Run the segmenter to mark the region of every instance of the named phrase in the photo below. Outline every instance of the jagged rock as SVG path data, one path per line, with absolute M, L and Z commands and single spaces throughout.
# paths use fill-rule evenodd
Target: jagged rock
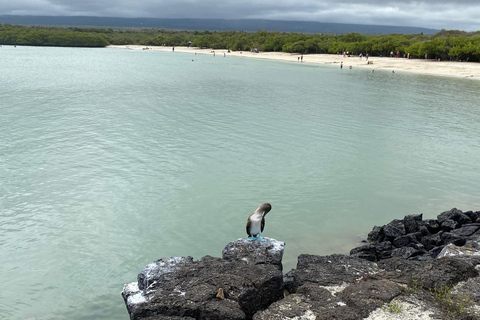
M 428 252 L 425 248 L 421 243 L 413 243 L 408 245 L 408 247 L 410 247 L 418 251 L 418 253 L 414 255 L 418 261 L 418 259 L 422 260 L 418 257 L 416 256 L 421 255 L 428 259 L 429 258 L 430 258 L 426 253 Z
M 295 290 L 295 269 L 293 269 L 283 275 L 284 289 L 286 289 L 289 293 L 293 293 Z
M 180 268 L 186 265 L 193 263 L 193 258 L 189 256 L 187 257 L 176 257 L 166 258 L 160 259 L 149 264 L 138 274 L 137 278 L 138 284 L 138 289 L 143 290 L 149 286 L 153 283 L 168 279 L 169 276 Z
M 391 257 L 391 252 L 392 254 L 393 247 L 391 243 L 387 241 L 385 241 L 380 243 L 376 246 L 376 248 L 377 260 L 386 259 Z
M 427 251 L 428 250 L 429 251 L 434 248 L 441 245 L 442 243 L 441 234 L 439 233 L 428 236 L 424 236 L 420 241 L 425 247 Z
M 437 216 L 437 219 L 441 225 L 444 221 L 449 219 L 454 221 L 456 222 L 458 226 L 462 226 L 464 224 L 472 223 L 473 221 L 466 215 L 460 210 L 459 210 L 455 208 L 452 209 L 444 212 Z
M 161 316 L 155 315 L 157 316 L 151 316 L 143 317 L 142 320 L 193 320 L 196 318 L 189 317 L 185 317 L 167 316 Z
M 367 239 L 372 242 L 381 242 L 384 240 L 383 225 L 382 227 L 378 226 L 374 226 L 371 232 L 368 234 Z
M 476 221 L 480 218 L 480 211 L 472 212 L 473 211 L 468 211 L 463 214 L 465 214 L 471 219 L 473 223 L 478 222 L 480 222 L 480 221 Z
M 383 260 L 378 262 L 378 267 L 386 272 L 384 277 L 401 284 L 411 284 L 413 280 L 419 285 L 427 290 L 436 288 L 444 288 L 446 285 L 450 287 L 462 281 L 465 281 L 470 278 L 479 276 L 475 266 L 480 264 L 480 257 L 472 263 L 472 258 L 459 259 L 458 257 L 444 257 L 439 259 L 433 259 L 425 261 L 416 261 L 394 258 Z
M 387 240 L 391 242 L 396 238 L 397 238 L 406 234 L 405 231 L 405 227 L 403 221 L 404 220 L 394 220 L 389 223 L 389 224 L 385 225 L 383 229 L 385 237 L 385 240 Z
M 438 221 L 434 219 L 427 219 L 423 221 L 423 225 L 427 227 L 428 231 L 433 234 L 435 234 L 441 231 L 441 227 Z
M 369 244 L 355 248 L 350 251 L 350 256 L 365 259 L 371 261 L 376 261 L 389 258 L 392 253 L 393 247 L 391 243 L 386 241 L 379 243 Z
M 351 285 L 344 290 L 341 295 L 343 301 L 350 307 L 355 309 L 362 318 L 368 317 L 369 313 L 381 306 L 386 302 L 390 302 L 394 298 L 401 294 L 405 289 L 401 286 L 391 281 L 380 279 L 371 279 L 367 277 L 361 281 L 352 285 Z
M 399 248 L 409 246 L 407 245 L 418 243 L 417 237 L 411 234 L 407 234 L 407 235 L 396 238 L 393 242 L 394 247 Z
M 361 246 L 352 249 L 350 252 L 350 256 L 359 258 L 364 259 L 370 261 L 376 261 L 378 260 L 377 255 L 376 244 L 369 244 Z
M 472 218 L 476 218 L 480 212 L 469 211 L 465 213 L 454 208 L 442 213 L 438 216 L 439 220 L 430 219 L 422 220 L 422 214 L 406 215 L 403 220 L 393 220 L 389 224 L 382 226 L 375 226 L 368 236 L 370 243 L 351 250 L 350 255 L 371 261 L 377 261 L 389 258 L 393 256 L 400 257 L 407 259 L 426 260 L 436 256 L 441 251 L 445 245 L 452 243 L 458 246 L 462 246 L 467 240 L 474 240 L 480 238 L 480 223 L 472 223 Z
M 419 240 L 424 237 L 426 236 L 430 236 L 431 234 L 427 227 L 424 225 L 419 227 L 419 232 L 421 236 L 417 236 L 417 240 Z
M 392 256 L 401 258 L 406 259 L 416 256 L 422 253 L 422 251 L 416 249 L 411 247 L 400 247 L 402 248 L 397 248 L 392 251 Z
M 276 320 L 313 319 L 317 319 L 317 312 L 312 311 L 313 307 L 308 298 L 302 295 L 298 294 L 293 294 L 288 296 L 284 299 L 274 303 L 267 309 L 263 311 L 258 312 L 253 316 L 253 320 Z
M 358 313 L 325 289 L 306 284 L 303 288 L 304 292 L 301 294 L 293 294 L 288 296 L 284 299 L 273 304 L 268 309 L 259 312 L 254 315 L 253 320 L 329 320 L 333 319 L 342 320 L 360 320 Z
M 278 319 L 287 320 L 314 319 L 318 320 L 337 319 L 349 320 L 360 319 L 358 311 L 350 307 L 344 302 L 340 296 L 343 290 L 358 279 L 369 274 L 377 272 L 379 269 L 373 264 L 361 259 L 339 255 L 325 256 L 301 255 L 298 259 L 297 269 L 295 269 L 296 289 L 296 293 L 289 295 L 284 299 L 274 303 L 267 309 L 259 312 L 254 315 L 253 320 L 271 320 Z
M 462 246 L 466 243 L 466 239 L 465 238 L 450 232 L 445 232 L 440 235 L 441 241 L 442 239 L 442 244 L 446 245 L 447 244 L 452 243 L 458 246 Z
M 404 221 L 405 230 L 406 234 L 414 233 L 418 231 L 422 221 L 423 214 L 411 214 L 413 215 L 408 215 L 404 217 Z
M 475 222 L 478 217 L 478 216 L 477 212 L 469 211 L 463 212 L 465 215 L 469 217 L 472 222 Z
M 190 257 L 178 257 L 157 260 L 148 265 L 139 273 L 137 282 L 125 285 L 122 295 L 132 320 L 190 320 L 194 319 L 229 320 L 318 320 L 337 319 L 350 320 L 367 318 L 372 311 L 386 305 L 400 295 L 406 297 L 403 293 L 408 284 L 411 288 L 413 282 L 425 289 L 418 293 L 425 303 L 432 295 L 431 290 L 453 286 L 460 282 L 458 292 L 469 290 L 476 293 L 480 291 L 480 223 L 471 223 L 479 216 L 480 212 L 462 212 L 454 208 L 439 215 L 439 220 L 422 220 L 422 214 L 405 216 L 404 220 L 395 220 L 384 226 L 375 226 L 367 238 L 373 243 L 352 249 L 350 256 L 338 255 L 325 256 L 299 255 L 297 267 L 283 276 L 281 272 L 284 243 L 267 237 L 265 242 L 238 239 L 224 247 L 222 258 L 204 257 L 196 262 Z M 473 296 L 473 307 L 480 303 L 480 294 Z M 283 299 L 284 288 L 293 293 Z M 364 259 L 380 262 L 373 263 Z
M 437 256 L 437 258 L 446 257 L 458 256 L 469 255 L 476 256 L 480 256 L 480 243 L 477 243 L 472 241 L 468 241 L 464 246 L 456 246 L 456 245 L 452 243 L 445 246 Z
M 441 246 L 439 246 L 434 248 L 429 251 L 429 255 L 433 258 L 436 258 L 438 256 L 445 246 L 443 245 Z
M 456 228 L 458 223 L 451 219 L 445 219 L 441 224 L 441 229 L 446 232 L 448 232 Z
M 458 229 L 452 230 L 454 231 L 450 232 L 461 237 L 468 237 L 480 230 L 480 223 L 472 223 L 474 224 L 469 224 L 465 225 Z
M 294 274 L 295 280 L 295 291 L 301 286 L 305 284 L 312 283 L 323 286 L 340 285 L 344 283 L 348 283 L 360 277 L 368 274 L 377 272 L 378 270 L 375 264 L 359 258 L 342 255 L 319 256 L 303 254 L 298 257 L 297 267 Z
M 283 276 L 280 269 L 282 262 L 271 258 L 279 255 L 275 246 L 265 249 L 269 244 L 258 245 L 248 242 L 253 246 L 257 247 L 272 259 L 262 264 L 241 258 L 241 250 L 232 249 L 229 253 L 236 251 L 239 260 L 231 260 L 232 255 L 227 259 L 215 258 L 207 256 L 197 261 L 193 261 L 192 257 L 178 257 L 166 259 L 161 259 L 150 264 L 139 273 L 138 282 L 125 285 L 122 294 L 132 320 L 161 319 L 220 319 L 240 320 L 251 319 L 254 313 L 267 307 L 272 303 L 283 298 Z M 225 248 L 239 248 L 232 243 Z M 219 291 L 223 293 L 223 299 L 218 298 Z M 283 245 L 281 249 L 283 255 Z
M 223 259 L 230 261 L 244 261 L 248 264 L 270 264 L 276 266 L 282 271 L 282 260 L 284 251 L 285 243 L 271 238 L 263 238 L 267 241 L 249 241 L 245 238 L 241 238 L 226 245 L 222 252 Z
M 442 257 L 444 258 L 431 260 L 411 272 L 411 278 L 421 279 L 423 287 L 428 288 L 426 289 L 442 288 L 446 286 L 452 286 L 461 281 L 465 281 L 470 278 L 478 276 L 478 273 L 472 264 L 455 258 L 447 257 Z

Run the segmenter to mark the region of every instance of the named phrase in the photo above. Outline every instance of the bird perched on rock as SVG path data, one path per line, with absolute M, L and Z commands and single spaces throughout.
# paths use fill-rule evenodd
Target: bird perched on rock
M 252 241 L 254 240 L 265 241 L 261 236 L 262 231 L 263 232 L 265 224 L 265 217 L 267 213 L 271 210 L 271 205 L 268 203 L 262 203 L 248 218 L 246 227 L 246 231 L 249 237 L 248 236 L 247 240 Z

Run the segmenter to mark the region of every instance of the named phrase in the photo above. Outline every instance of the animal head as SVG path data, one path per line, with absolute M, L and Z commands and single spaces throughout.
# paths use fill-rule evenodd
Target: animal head
M 259 212 L 261 212 L 263 217 L 272 209 L 271 204 L 267 203 L 262 203 L 257 209 L 256 211 Z

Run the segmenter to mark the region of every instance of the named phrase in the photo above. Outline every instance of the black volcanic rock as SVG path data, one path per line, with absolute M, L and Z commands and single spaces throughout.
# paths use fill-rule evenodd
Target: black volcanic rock
M 190 257 L 178 257 L 158 260 L 150 264 L 140 272 L 137 282 L 125 285 L 122 295 L 125 301 L 131 319 L 185 319 L 240 320 L 249 319 L 259 310 L 265 309 L 272 303 L 283 298 L 283 276 L 281 270 L 281 260 L 275 258 L 283 255 L 283 243 L 272 239 L 261 243 L 240 241 L 227 245 L 229 259 L 223 259 L 206 256 L 196 262 Z M 241 258 L 244 253 L 250 251 L 249 245 L 256 248 L 265 256 L 263 263 L 251 262 Z M 232 260 L 235 255 L 239 260 Z
M 143 290 L 148 287 L 152 284 L 157 282 L 164 281 L 168 280 L 168 278 L 175 275 L 175 271 L 185 266 L 193 263 L 193 257 L 173 257 L 171 258 L 166 258 L 160 259 L 149 264 L 139 273 L 137 277 L 138 285 L 139 289 Z
M 366 318 L 374 310 L 389 302 L 394 298 L 400 295 L 405 289 L 400 285 L 391 281 L 383 279 L 379 279 L 374 277 L 370 278 L 368 277 L 347 287 L 341 294 L 342 300 L 350 307 L 355 309 L 362 318 Z
M 442 225 L 444 221 L 449 219 L 454 221 L 456 222 L 458 226 L 462 226 L 464 224 L 468 224 L 474 222 L 466 215 L 460 210 L 454 208 L 452 209 L 444 212 L 437 216 L 437 219 L 441 225 Z
M 408 234 L 394 239 L 393 244 L 395 248 L 405 247 L 413 243 L 418 243 L 417 237 L 413 234 Z
M 393 221 L 383 227 L 384 237 L 385 235 L 385 240 L 392 241 L 396 238 L 400 237 L 406 234 L 405 231 L 405 227 L 403 221 L 404 220 L 393 220 Z
M 420 241 L 425 247 L 427 251 L 428 251 L 434 248 L 435 247 L 440 246 L 442 243 L 441 234 L 437 233 L 432 235 L 422 237 L 421 241 Z
M 222 258 L 228 261 L 244 261 L 248 264 L 268 264 L 276 266 L 282 271 L 282 261 L 285 243 L 273 239 L 263 238 L 267 241 L 249 241 L 243 238 L 232 242 L 226 245 L 222 252 Z
M 295 288 L 294 292 L 301 286 L 305 284 L 310 283 L 323 286 L 340 285 L 346 282 L 352 282 L 353 280 L 370 273 L 374 273 L 376 269 L 373 264 L 363 259 L 342 255 L 319 256 L 313 255 L 301 254 L 298 258 L 297 269 L 296 267 L 294 275 L 295 281 Z
M 370 261 L 378 261 L 377 255 L 376 244 L 368 244 L 366 245 L 360 246 L 352 249 L 350 252 L 350 256 L 358 258 L 361 258 Z
M 418 231 L 419 231 L 419 227 L 421 226 L 422 218 L 423 214 L 411 214 L 413 215 L 408 215 L 404 217 L 404 221 L 405 230 L 406 234 L 414 233 Z
M 438 215 L 438 220 L 432 219 L 422 220 L 422 214 L 414 214 L 405 216 L 403 220 L 396 219 L 383 226 L 375 226 L 368 235 L 368 239 L 370 243 L 355 248 L 350 251 L 350 255 L 371 261 L 377 261 L 394 257 L 400 257 L 405 259 L 426 260 L 433 258 L 438 254 L 445 245 L 452 243 L 458 246 L 462 246 L 469 240 L 474 240 L 480 237 L 480 223 L 472 223 L 472 218 L 476 218 L 478 212 L 469 211 L 464 213 L 460 210 L 454 208 Z
M 441 224 L 441 229 L 446 232 L 448 232 L 456 228 L 458 223 L 451 219 L 445 219 Z
M 472 235 L 480 230 L 480 223 L 474 223 L 476 224 L 465 225 L 458 229 L 452 230 L 454 231 L 450 232 L 461 237 L 468 237 Z
M 139 274 L 136 282 L 125 285 L 122 294 L 131 319 L 140 320 L 282 320 L 305 319 L 327 320 L 331 319 L 358 320 L 371 316 L 377 319 L 387 318 L 382 313 L 393 303 L 416 304 L 416 310 L 424 309 L 425 305 L 438 318 L 445 318 L 449 315 L 440 308 L 434 297 L 436 289 L 455 287 L 448 295 L 458 292 L 468 296 L 465 303 L 471 312 L 480 299 L 477 290 L 480 286 L 480 223 L 464 223 L 477 213 L 471 211 L 464 214 L 459 210 L 453 209 L 442 213 L 442 222 L 430 219 L 423 221 L 421 214 L 407 216 L 402 220 L 394 220 L 385 226 L 375 227 L 369 235 L 371 243 L 352 249 L 350 256 L 340 255 L 320 256 L 303 254 L 298 257 L 297 267 L 283 276 L 281 271 L 284 243 L 268 238 L 264 242 L 241 239 L 227 244 L 222 253 L 223 259 L 206 256 L 197 261 L 190 257 L 177 257 L 157 260 L 148 265 Z M 459 319 L 480 319 L 470 314 Z M 405 317 L 410 318 L 416 314 L 406 311 Z M 449 231 L 441 231 L 441 226 Z M 449 224 L 453 229 L 445 228 Z
M 374 226 L 372 230 L 368 235 L 367 239 L 370 241 L 375 242 L 382 242 L 384 238 L 384 236 L 383 227 L 378 226 Z
M 441 231 L 441 227 L 438 221 L 434 219 L 427 219 L 423 221 L 423 225 L 427 227 L 428 231 L 433 234 L 435 234 Z

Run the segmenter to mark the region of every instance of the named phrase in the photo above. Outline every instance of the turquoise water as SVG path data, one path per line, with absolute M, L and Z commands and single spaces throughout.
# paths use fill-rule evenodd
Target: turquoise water
M 0 47 L 0 224 L 0 315 L 6 319 L 129 319 L 120 294 L 124 283 L 135 281 L 137 273 L 148 263 L 162 257 L 190 255 L 196 258 L 209 254 L 217 257 L 228 242 L 244 236 L 247 216 L 263 201 L 273 203 L 263 235 L 287 242 L 283 269 L 292 269 L 299 253 L 327 254 L 348 252 L 376 224 L 382 224 L 406 214 L 423 212 L 427 218 L 454 207 L 464 210 L 480 210 L 480 119 L 479 82 L 444 78 L 339 68 L 166 52 L 96 49 L 21 47 Z

